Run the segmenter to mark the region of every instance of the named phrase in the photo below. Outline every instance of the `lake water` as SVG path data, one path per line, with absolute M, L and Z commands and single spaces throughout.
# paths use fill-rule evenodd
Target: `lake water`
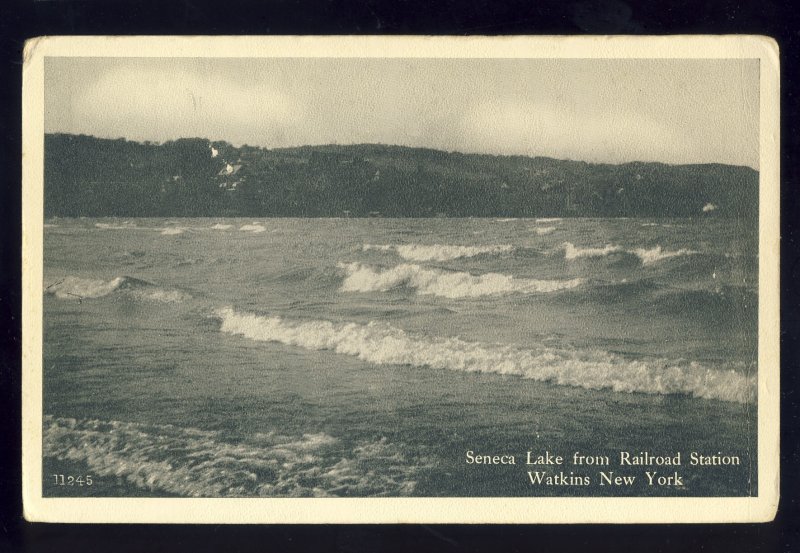
M 46 221 L 44 251 L 44 495 L 177 496 L 433 496 L 756 495 L 757 229 L 718 219 L 214 219 L 59 219 Z M 593 485 L 531 485 L 524 462 L 526 452 L 560 454 L 572 462 L 575 453 L 618 459 L 620 451 L 682 457 L 680 486 L 649 486 L 641 475 L 632 486 L 594 486 L 598 468 L 571 464 L 541 469 L 549 474 L 592 475 Z M 709 468 L 687 466 L 690 453 L 736 455 L 741 464 Z M 474 465 L 466 462 L 466 453 L 517 455 L 517 465 Z M 92 474 L 91 489 L 52 485 L 53 474 Z

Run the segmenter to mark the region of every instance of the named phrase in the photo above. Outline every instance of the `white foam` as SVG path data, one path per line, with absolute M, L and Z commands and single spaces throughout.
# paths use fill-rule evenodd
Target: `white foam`
M 95 299 L 107 296 L 117 291 L 124 292 L 128 295 L 138 300 L 146 300 L 164 303 L 179 303 L 191 297 L 183 291 L 163 289 L 129 277 L 121 276 L 109 280 L 93 279 L 70 276 L 45 287 L 45 293 L 60 299 L 78 300 L 89 299 Z
M 210 227 L 211 229 L 216 230 L 226 230 L 230 229 L 234 226 L 230 224 L 224 224 L 218 223 Z
M 382 251 L 393 251 L 403 258 L 412 261 L 446 261 L 461 258 L 467 258 L 485 254 L 496 254 L 509 252 L 513 250 L 513 245 L 498 245 L 468 246 L 435 244 L 431 245 L 410 244 L 402 245 L 375 245 L 367 244 L 361 247 L 363 251 L 375 250 Z
M 499 219 L 495 219 L 495 222 L 503 223 L 516 221 L 519 219 L 517 218 L 497 218 Z
M 520 278 L 498 273 L 489 273 L 477 276 L 464 272 L 458 272 L 427 268 L 414 264 L 403 264 L 381 271 L 359 263 L 340 263 L 339 267 L 348 272 L 340 290 L 346 292 L 370 292 L 387 291 L 400 286 L 416 289 L 418 294 L 439 296 L 454 299 L 508 294 L 513 293 L 544 293 L 573 288 L 582 284 L 583 279 L 561 280 L 543 280 Z
M 372 442 L 363 441 L 346 448 L 334 437 L 324 433 L 312 433 L 290 436 L 265 431 L 238 443 L 225 442 L 225 433 L 166 425 L 151 425 L 117 421 L 79 420 L 46 416 L 44 422 L 43 444 L 45 456 L 59 460 L 85 463 L 96 478 L 111 481 L 118 477 L 141 489 L 193 497 L 271 496 L 298 497 L 407 495 L 415 491 L 415 474 L 430 467 L 425 459 L 407 460 L 403 445 L 395 445 L 382 438 Z
M 117 225 L 106 223 L 95 223 L 95 227 L 100 229 L 111 230 L 136 230 L 140 227 L 126 223 Z
M 119 277 L 106 281 L 98 279 L 89 279 L 71 276 L 68 276 L 62 280 L 46 287 L 45 292 L 54 296 L 60 299 L 74 299 L 97 298 L 111 294 L 121 286 L 125 281 L 125 277 Z
M 95 223 L 94 226 L 99 229 L 108 230 L 112 230 L 157 231 L 162 232 L 162 234 L 176 234 L 178 233 L 164 232 L 163 231 L 172 229 L 177 227 L 149 227 L 137 226 L 136 224 L 126 221 L 120 224 L 102 223 Z
M 579 248 L 568 242 L 564 242 L 565 259 L 570 260 L 587 257 L 600 257 L 623 251 L 622 248 L 616 245 L 609 244 L 601 248 Z
M 536 235 L 546 235 L 551 233 L 556 230 L 556 227 L 538 227 L 533 230 L 538 234 Z
M 172 227 L 168 228 L 164 228 L 161 233 L 163 235 L 178 235 L 184 233 L 184 229 L 180 228 Z
M 681 249 L 676 251 L 662 250 L 660 245 L 650 249 L 638 248 L 631 252 L 641 259 L 642 264 L 647 265 L 669 258 L 697 254 L 697 251 L 686 249 Z
M 491 373 L 514 376 L 561 385 L 593 389 L 608 389 L 616 392 L 658 394 L 684 394 L 702 398 L 744 403 L 755 401 L 756 377 L 735 371 L 711 368 L 698 363 L 672 362 L 663 359 L 631 360 L 605 351 L 569 350 L 540 346 L 535 349 L 520 349 L 513 346 L 470 342 L 455 338 L 435 338 L 411 334 L 385 323 L 334 323 L 319 320 L 287 321 L 279 317 L 265 317 L 224 308 L 216 312 L 222 322 L 220 331 L 258 341 L 276 342 L 312 350 L 329 350 L 380 365 L 407 365 L 457 371 Z
M 695 250 L 683 249 L 675 251 L 665 250 L 659 245 L 649 249 L 641 248 L 626 250 L 617 245 L 609 244 L 601 248 L 579 248 L 566 241 L 563 246 L 565 251 L 565 259 L 571 260 L 588 257 L 603 257 L 615 253 L 625 253 L 637 256 L 643 265 L 648 265 L 669 258 L 690 255 L 701 253 Z
M 546 223 L 559 222 L 563 220 L 562 218 L 538 218 L 534 221 L 538 224 L 542 223 Z
M 266 231 L 266 229 L 263 225 L 256 223 L 251 224 L 247 224 L 243 225 L 238 229 L 241 231 L 248 231 L 254 233 L 262 233 Z

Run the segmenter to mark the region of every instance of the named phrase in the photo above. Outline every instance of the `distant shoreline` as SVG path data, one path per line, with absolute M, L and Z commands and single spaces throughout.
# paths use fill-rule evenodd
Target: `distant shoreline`
M 716 217 L 758 219 L 758 172 L 748 167 L 718 164 L 672 165 L 655 162 L 631 162 L 615 165 L 537 157 L 466 154 L 411 147 L 366 144 L 346 146 L 307 146 L 271 150 L 197 138 L 181 139 L 161 144 L 97 138 L 85 135 L 47 134 L 45 138 L 44 196 L 46 217 L 290 217 L 373 218 L 541 218 L 564 217 L 612 218 L 680 218 Z

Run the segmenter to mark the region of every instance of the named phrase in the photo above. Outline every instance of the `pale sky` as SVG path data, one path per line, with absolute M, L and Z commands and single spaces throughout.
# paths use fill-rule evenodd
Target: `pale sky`
M 427 147 L 450 151 L 541 156 L 597 162 L 658 161 L 669 163 L 724 163 L 758 168 L 759 60 L 734 60 L 364 59 L 50 58 L 45 62 L 45 131 L 162 142 L 181 137 L 199 137 L 270 148 L 304 145 L 374 143 Z

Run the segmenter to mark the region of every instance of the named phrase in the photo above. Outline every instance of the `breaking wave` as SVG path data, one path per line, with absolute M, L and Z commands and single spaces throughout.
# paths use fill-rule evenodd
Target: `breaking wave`
M 556 230 L 556 227 L 537 227 L 533 229 L 537 234 L 538 235 L 546 235 L 551 233 Z
M 227 230 L 231 229 L 233 225 L 229 224 L 225 224 L 217 223 L 210 227 L 211 229 L 216 230 Z
M 347 274 L 340 289 L 345 292 L 383 292 L 402 286 L 415 289 L 421 295 L 434 295 L 453 299 L 519 293 L 537 293 L 554 292 L 576 287 L 583 283 L 583 279 L 559 280 L 540 280 L 523 278 L 497 273 L 488 273 L 476 276 L 466 272 L 456 272 L 427 268 L 414 264 L 403 264 L 381 271 L 358 262 L 338 264 Z
M 425 459 L 406 460 L 403 447 L 388 442 L 385 438 L 347 446 L 332 436 L 322 433 L 288 436 L 273 432 L 257 434 L 243 443 L 226 442 L 224 433 L 165 425 L 152 425 L 117 421 L 83 420 L 45 416 L 43 433 L 44 456 L 60 460 L 85 463 L 95 475 L 110 478 L 117 477 L 140 489 L 192 497 L 280 496 L 287 497 L 366 496 L 410 495 L 416 487 L 415 475 L 428 466 Z
M 457 371 L 504 374 L 560 385 L 594 389 L 607 389 L 622 393 L 683 394 L 701 398 L 743 403 L 754 402 L 756 395 L 756 377 L 731 370 L 711 368 L 699 363 L 658 359 L 629 359 L 604 351 L 581 351 L 540 346 L 536 349 L 521 349 L 511 346 L 470 342 L 455 338 L 434 338 L 414 335 L 384 323 L 335 323 L 319 320 L 287 321 L 279 317 L 265 317 L 224 308 L 216 312 L 221 321 L 220 332 L 242 336 L 258 341 L 276 342 L 313 350 L 329 350 L 380 365 L 407 365 Z
M 690 290 L 672 289 L 655 294 L 653 301 L 660 313 L 684 313 L 692 311 L 710 319 L 735 316 L 738 324 L 744 325 L 757 322 L 758 296 L 757 290 L 736 286 L 721 286 L 715 289 L 704 289 Z
M 572 260 L 587 257 L 600 257 L 623 251 L 619 246 L 609 244 L 601 248 L 577 248 L 572 243 L 566 242 L 564 245 L 566 260 Z
M 513 250 L 513 246 L 509 245 L 468 246 L 448 245 L 420 245 L 416 244 L 400 245 L 376 245 L 366 244 L 361 247 L 363 251 L 377 250 L 382 251 L 394 251 L 402 258 L 413 261 L 447 261 L 455 259 L 472 257 L 484 254 L 496 254 L 509 252 Z
M 185 300 L 189 296 L 183 291 L 163 289 L 147 281 L 127 276 L 120 276 L 110 280 L 92 279 L 69 276 L 46 287 L 45 293 L 60 299 L 68 299 L 77 300 L 102 298 L 117 292 L 122 292 L 137 299 L 150 300 L 165 303 L 177 303 Z
M 241 231 L 248 231 L 254 233 L 261 233 L 266 231 L 266 228 L 260 224 L 255 223 L 253 224 L 247 224 L 243 225 L 238 229 Z
M 608 244 L 601 248 L 579 248 L 569 242 L 565 242 L 563 246 L 566 260 L 573 260 L 581 258 L 603 257 L 613 254 L 621 254 L 634 255 L 639 258 L 643 265 L 651 264 L 668 258 L 698 254 L 700 252 L 683 248 L 675 251 L 665 250 L 659 245 L 649 249 L 641 248 L 627 250 L 618 245 Z
M 534 221 L 538 224 L 539 223 L 546 223 L 559 222 L 563 220 L 562 218 L 538 218 Z
M 120 224 L 102 223 L 95 223 L 94 226 L 99 229 L 106 230 L 127 230 L 150 231 L 156 231 L 163 235 L 178 235 L 183 233 L 186 229 L 179 227 L 150 227 L 140 226 L 126 221 Z
M 100 223 L 95 223 L 95 227 L 100 229 L 111 230 L 138 230 L 141 228 L 133 224 L 127 223 L 120 224 Z
M 699 252 L 683 248 L 676 251 L 662 250 L 661 246 L 657 246 L 650 249 L 638 248 L 631 252 L 641 259 L 643 264 L 651 264 L 668 258 L 699 254 Z

